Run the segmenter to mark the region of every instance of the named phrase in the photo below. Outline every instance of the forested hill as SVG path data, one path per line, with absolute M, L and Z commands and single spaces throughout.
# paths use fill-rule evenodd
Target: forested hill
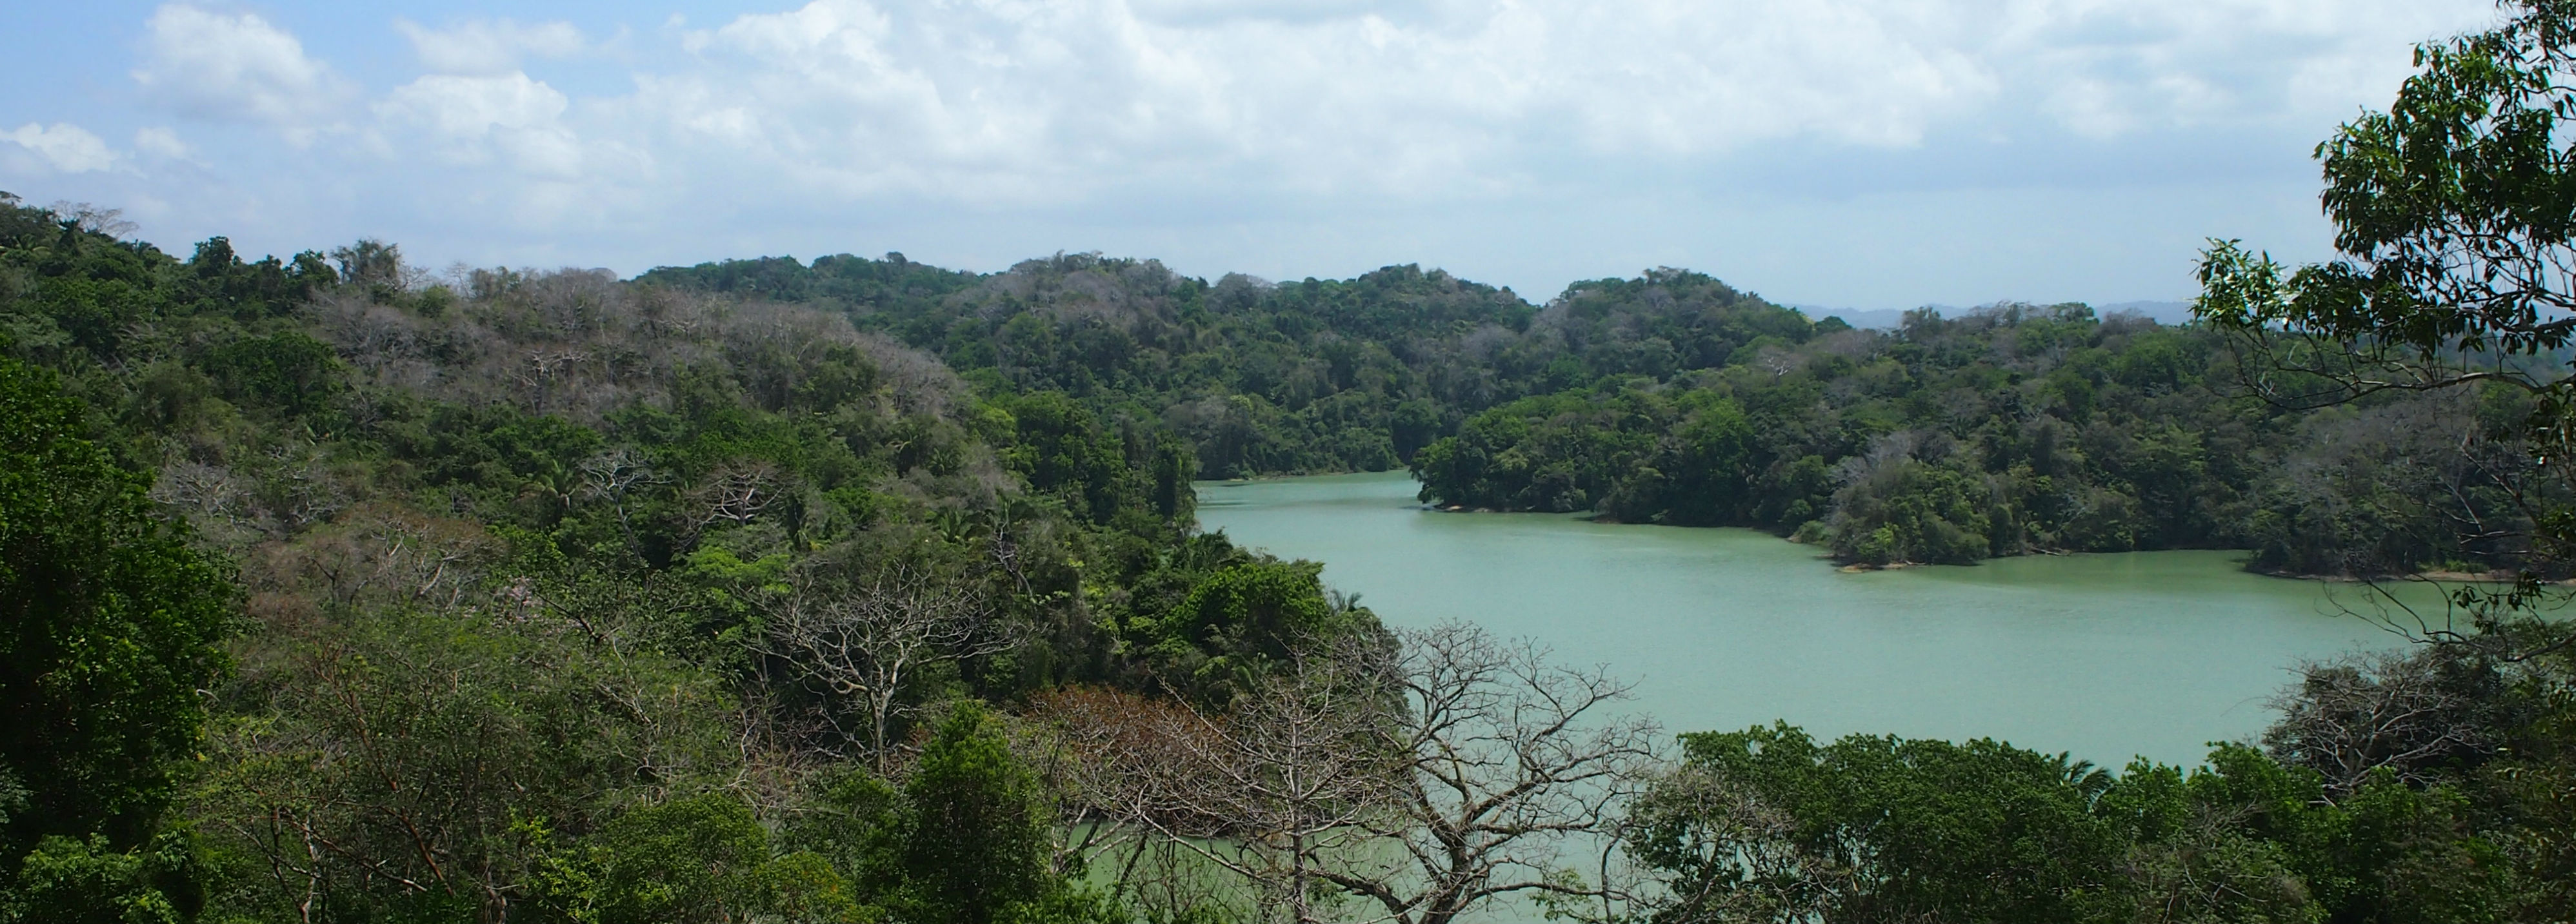
M 1372 615 L 1325 594 L 1313 563 L 1279 562 L 1193 529 L 1190 450 L 1158 427 L 1096 413 L 1060 392 L 972 387 L 933 356 L 804 306 L 635 286 L 602 272 L 489 270 L 431 283 L 380 242 L 248 262 L 215 237 L 183 259 L 114 235 L 113 215 L 29 208 L 0 196 L 0 922 L 51 920 L 38 909 L 79 908 L 83 921 L 564 921 L 1093 919 L 1106 912 L 1049 842 L 1053 798 L 1003 752 L 1005 723 L 973 702 L 1025 709 L 1069 686 L 1221 707 L 1304 645 L 1384 636 Z M 952 812 L 984 812 L 961 843 Z
M 798 271 L 793 260 L 738 261 L 648 272 L 638 282 L 694 291 L 767 293 L 849 312 L 856 325 L 937 355 L 970 379 L 1023 391 L 1062 390 L 1102 410 L 1167 427 L 1197 446 L 1202 474 L 1221 477 L 1395 468 L 1474 412 L 1514 398 L 1588 384 L 1605 373 L 1663 375 L 1730 362 L 1765 343 L 1804 340 L 1812 326 L 1800 316 L 1700 274 L 1660 269 L 1640 279 L 1579 282 L 1544 309 L 1510 291 L 1411 266 L 1390 267 L 1352 279 L 1272 283 L 1235 274 L 1210 282 L 1175 274 L 1157 262 L 1062 254 L 980 278 L 928 271 L 891 254 L 886 260 L 828 256 Z
M 1423 500 L 1470 509 L 1590 512 L 1630 522 L 1754 526 L 1820 543 L 1842 560 L 1865 563 L 1961 562 L 2022 553 L 2201 547 L 2255 548 L 2254 568 L 2295 573 L 2358 574 L 2514 566 L 2511 557 L 2460 539 L 2454 521 L 2510 521 L 2511 505 L 2490 489 L 2511 448 L 2459 452 L 2523 410 L 2513 394 L 2382 397 L 2320 415 L 2287 410 L 2244 395 L 2228 344 L 2216 333 L 2073 305 L 1997 305 L 1951 317 L 1919 310 L 1893 331 L 1856 330 L 1831 317 L 1820 323 L 1699 273 L 1668 269 L 1574 284 L 1545 304 L 1417 266 L 1393 266 L 1349 280 L 1191 279 L 1151 262 L 1065 254 L 984 276 L 932 269 L 894 256 L 734 261 L 652 270 L 637 281 L 674 290 L 795 301 L 847 314 L 855 325 L 933 354 L 988 391 L 1068 393 L 1100 416 L 1173 433 L 1194 448 L 1202 476 L 1411 468 L 1424 481 Z

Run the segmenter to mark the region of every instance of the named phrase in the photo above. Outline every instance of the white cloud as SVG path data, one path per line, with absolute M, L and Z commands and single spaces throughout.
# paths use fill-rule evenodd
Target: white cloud
M 2004 8 L 1982 57 L 1996 62 L 2008 85 L 2022 88 L 2020 99 L 2046 121 L 2083 136 L 2102 140 L 2162 128 L 2250 122 L 2281 117 L 2345 117 L 2361 105 L 2383 105 L 2408 71 L 2412 45 L 2489 24 L 2494 6 L 2463 0 L 2416 4 L 2380 3 L 2363 7 L 2326 0 L 2203 0 L 2191 3 L 2026 0 Z
M 175 131 L 167 127 L 152 126 L 138 129 L 135 138 L 135 146 L 137 150 L 167 159 L 188 159 L 192 151 L 178 136 Z
M 146 23 L 144 66 L 132 72 L 133 77 L 157 102 L 187 114 L 210 118 L 258 121 L 291 128 L 307 128 L 328 117 L 351 94 L 347 85 L 328 65 L 307 56 L 298 38 L 252 13 L 225 14 L 176 3 L 161 6 Z
M 986 266 L 1016 255 L 1142 241 L 1208 271 L 1305 272 L 1442 256 L 1406 241 L 1463 240 L 1513 272 L 1615 272 L 1663 261 L 1736 273 L 1701 254 L 1716 237 L 1689 215 L 1779 216 L 1863 200 L 1963 207 L 2017 193 L 2103 204 L 2029 236 L 2069 248 L 2063 275 L 2139 278 L 2117 262 L 2154 248 L 2161 274 L 2222 223 L 2131 228 L 2126 216 L 2152 187 L 2232 190 L 2175 202 L 2257 202 L 2303 221 L 2315 211 L 2307 146 L 2363 106 L 2384 106 L 2407 71 L 2411 44 L 2493 21 L 2486 0 L 775 0 L 800 6 L 643 30 L 485 19 L 428 27 L 395 20 L 420 66 L 364 95 L 269 20 L 175 3 L 152 14 L 136 76 L 151 101 L 182 112 L 282 126 L 293 140 L 328 131 L 344 143 L 306 147 L 292 169 L 266 160 L 276 140 L 219 131 L 135 135 L 138 156 L 196 158 L 240 181 L 241 196 L 364 215 L 358 230 L 470 242 L 466 255 L 525 260 L 519 249 L 591 246 L 589 262 L 850 247 L 850 228 L 877 228 L 897 246 L 940 232 Z M 1900 271 L 1817 254 L 1806 277 L 1887 293 L 1919 284 Z M 2036 249 L 1983 269 L 1930 260 L 1917 272 L 2028 277 Z M 1955 214 L 1869 218 L 1926 237 Z M 1783 268 L 1798 264 L 1792 240 L 1759 251 Z M 1922 292 L 1960 303 L 2014 292 Z M 314 49 L 350 44 L 317 31 Z
M 11 131 L 0 132 L 0 139 L 11 142 L 31 152 L 51 169 L 65 173 L 79 173 L 105 171 L 114 167 L 119 155 L 95 134 L 69 123 L 42 125 L 30 123 Z
M 435 31 L 407 20 L 396 20 L 396 26 L 410 42 L 425 68 L 436 73 L 487 76 L 496 76 L 519 70 L 524 58 L 564 58 L 581 54 L 591 46 L 579 29 L 566 22 L 523 24 L 507 19 L 470 21 Z
M 1260 6 L 1234 5 L 1172 21 L 1140 15 L 1123 0 L 883 5 L 858 0 L 820 0 L 793 11 L 745 16 L 685 39 L 696 60 L 646 76 L 621 115 L 627 123 L 658 122 L 675 144 L 708 146 L 846 193 L 925 193 L 991 201 L 1050 200 L 1157 176 L 1244 179 L 1294 189 L 1449 194 L 1505 187 L 1531 154 L 1692 156 L 1801 135 L 1866 146 L 1911 145 L 1940 120 L 1971 109 L 1997 92 L 1991 68 L 1961 50 L 1921 41 L 1926 15 L 1875 16 L 1851 4 L 1608 2 L 1460 4 L 1445 14 L 1391 19 L 1371 9 L 1285 19 Z
M 1559 181 L 1566 164 L 1688 163 L 1786 143 L 1904 151 L 1945 130 L 2012 138 L 2054 132 L 2088 140 L 2348 112 L 2394 88 L 2412 41 L 2483 22 L 2483 0 L 2377 4 L 2366 10 L 2328 0 L 2211 0 L 2192 4 L 2120 0 L 1555 0 L 1347 0 L 1301 5 L 1255 0 L 975 0 L 930 4 L 818 0 L 790 11 L 747 15 L 682 38 L 690 58 L 637 73 L 638 93 L 601 103 L 594 132 L 610 132 L 723 173 L 739 167 L 848 195 L 933 195 L 990 204 L 1064 202 L 1149 181 L 1418 197 L 1487 196 Z
M 1193 197 L 1340 195 L 1445 202 L 1600 182 L 1625 164 L 1680 170 L 1775 147 L 1905 152 L 1946 131 L 2010 140 L 2052 134 L 2096 141 L 2350 109 L 2394 86 L 2410 42 L 2476 22 L 2484 0 L 2382 1 L 2367 11 L 2337 0 L 1806 0 L 1006 0 L 819 0 L 672 36 L 681 54 L 632 63 L 632 93 L 574 98 L 523 71 L 526 59 L 583 56 L 597 47 L 571 23 L 476 19 L 437 29 L 397 20 L 428 73 L 375 99 L 373 136 L 426 138 L 426 151 L 450 165 L 504 164 L 523 174 L 639 184 L 648 170 L 732 189 L 772 188 L 844 198 L 923 197 L 998 207 L 1067 205 L 1142 187 Z M 325 118 L 345 84 L 289 34 L 259 18 L 171 4 L 154 13 L 141 81 L 166 99 L 210 112 L 306 126 Z
M 578 140 L 559 122 L 570 104 L 566 96 L 549 85 L 516 71 L 498 76 L 427 75 L 394 90 L 374 109 L 390 128 L 424 133 L 452 163 L 475 164 L 487 162 L 497 152 L 521 172 L 557 178 L 577 177 L 583 164 Z
M 481 77 L 430 74 L 392 91 L 377 110 L 391 117 L 415 122 L 446 136 L 465 138 L 487 138 L 495 129 L 512 130 L 551 125 L 567 109 L 568 99 L 557 90 L 518 71 L 501 76 Z

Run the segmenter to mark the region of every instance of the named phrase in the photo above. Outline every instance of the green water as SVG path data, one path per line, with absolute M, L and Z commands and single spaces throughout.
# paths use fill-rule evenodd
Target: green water
M 2256 576 L 2239 570 L 2237 552 L 2186 551 L 2005 559 L 1978 565 L 1844 574 L 1817 557 L 1817 550 L 1753 531 L 1600 524 L 1556 515 L 1446 513 L 1419 509 L 1409 476 L 1387 473 L 1199 485 L 1200 521 L 1246 545 L 1325 563 L 1324 579 L 1399 626 L 1469 619 L 1504 635 L 1533 637 L 1573 664 L 1602 664 L 1637 685 L 1636 707 L 1675 731 L 1740 728 L 1781 718 L 1823 735 L 1863 732 L 1957 739 L 1982 736 L 2116 766 L 2135 754 L 2170 763 L 2197 763 L 2210 741 L 2250 738 L 2269 721 L 2264 702 L 2299 660 L 2403 643 L 2376 623 L 2347 611 L 2379 611 L 2360 587 Z

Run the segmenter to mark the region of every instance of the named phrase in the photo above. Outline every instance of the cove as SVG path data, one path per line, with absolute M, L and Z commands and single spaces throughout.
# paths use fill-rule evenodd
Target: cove
M 2271 720 L 2263 701 L 2287 682 L 2298 661 L 2405 643 L 2364 614 L 2381 612 L 2369 590 L 2353 585 L 2265 577 L 2240 571 L 2240 552 L 2180 551 L 2011 558 L 1979 564 L 1844 574 L 1813 549 L 1752 530 L 1602 524 L 1567 515 L 1445 513 L 1421 508 L 1410 475 L 1396 472 L 1197 484 L 1200 522 L 1244 545 L 1325 564 L 1324 580 L 1399 627 L 1468 619 L 1501 635 L 1533 638 L 1565 663 L 1603 666 L 1637 686 L 1632 708 L 1660 720 L 1669 731 L 1730 730 L 1783 719 L 1825 739 L 1855 732 L 1961 740 L 1984 736 L 2117 768 L 2134 756 L 2189 766 L 2201 762 L 2210 741 L 2250 739 Z

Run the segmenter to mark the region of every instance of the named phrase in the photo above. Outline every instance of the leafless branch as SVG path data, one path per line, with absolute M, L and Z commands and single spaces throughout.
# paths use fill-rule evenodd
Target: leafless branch
M 865 745 L 881 771 L 888 765 L 891 723 L 906 712 L 900 699 L 905 684 L 933 660 L 989 656 L 1018 646 L 1020 639 L 993 617 L 979 588 L 963 580 L 941 580 L 925 569 L 909 565 L 890 566 L 863 588 L 842 591 L 815 579 L 812 569 L 798 573 L 795 587 L 776 603 L 766 637 L 759 642 L 764 652 L 789 664 L 821 695 L 858 702 L 867 720 Z

